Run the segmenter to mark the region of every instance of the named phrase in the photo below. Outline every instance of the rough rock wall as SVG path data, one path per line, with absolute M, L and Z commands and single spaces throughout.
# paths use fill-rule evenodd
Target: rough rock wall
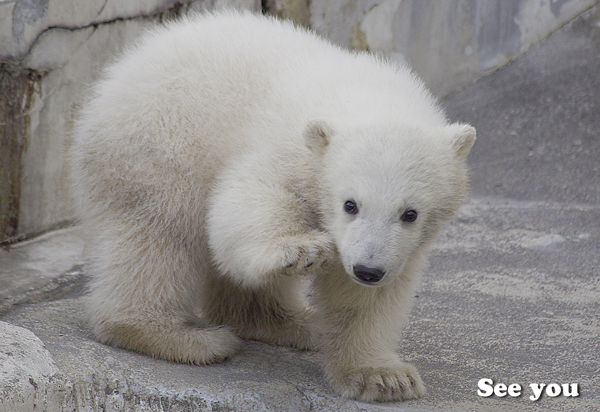
M 445 95 L 502 66 L 596 3 L 596 0 L 360 0 L 267 0 L 266 3 L 274 14 L 286 16 L 301 24 L 306 24 L 325 37 L 345 46 L 379 53 L 393 60 L 407 61 L 426 81 L 437 95 Z
M 127 44 L 149 26 L 194 11 L 230 6 L 260 11 L 260 0 L 152 0 L 138 1 L 106 0 L 6 0 L 0 3 L 0 240 L 13 241 L 20 236 L 30 236 L 67 224 L 73 220 L 74 215 L 68 191 L 66 148 L 70 145 L 69 132 L 78 107 L 85 97 L 87 85 L 96 78 L 101 68 Z

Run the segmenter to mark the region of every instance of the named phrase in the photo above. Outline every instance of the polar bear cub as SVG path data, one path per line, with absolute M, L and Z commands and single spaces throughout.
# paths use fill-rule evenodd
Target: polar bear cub
M 408 69 L 365 54 L 346 51 L 288 23 L 246 13 L 224 12 L 200 15 L 155 29 L 107 69 L 77 121 L 72 153 L 74 190 L 87 233 L 90 282 L 89 313 L 94 333 L 100 341 L 172 361 L 199 364 L 218 362 L 235 354 L 241 337 L 305 349 L 318 347 L 324 354 L 326 375 L 334 389 L 343 396 L 370 402 L 421 397 L 426 391 L 416 368 L 401 361 L 396 352 L 400 329 L 406 317 L 432 240 L 461 204 L 467 188 L 465 159 L 475 139 L 475 130 L 469 125 L 450 124 L 422 83 Z M 306 302 L 306 282 L 312 287 L 311 302 Z

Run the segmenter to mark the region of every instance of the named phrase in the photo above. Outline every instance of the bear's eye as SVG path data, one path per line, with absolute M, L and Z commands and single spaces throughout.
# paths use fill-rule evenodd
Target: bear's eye
M 404 222 L 410 223 L 414 222 L 417 218 L 418 214 L 417 211 L 413 210 L 407 210 L 402 214 L 401 219 Z
M 353 215 L 358 213 L 358 207 L 354 201 L 350 200 L 349 200 L 344 203 L 344 211 L 349 214 L 351 214 Z

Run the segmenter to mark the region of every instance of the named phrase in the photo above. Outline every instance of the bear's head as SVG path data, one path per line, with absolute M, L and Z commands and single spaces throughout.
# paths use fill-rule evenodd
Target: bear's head
M 313 153 L 318 174 L 320 212 L 324 228 L 334 237 L 345 272 L 356 282 L 371 286 L 385 285 L 402 275 L 405 265 L 416 255 L 424 253 L 440 229 L 456 212 L 467 192 L 467 177 L 466 158 L 475 140 L 476 130 L 469 125 L 455 124 L 427 129 L 412 126 L 382 125 L 335 129 L 323 121 L 309 123 L 304 134 L 306 144 Z

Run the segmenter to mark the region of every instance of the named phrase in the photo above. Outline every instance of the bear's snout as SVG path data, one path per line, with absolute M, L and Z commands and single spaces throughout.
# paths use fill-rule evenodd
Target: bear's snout
M 379 282 L 385 276 L 385 272 L 377 268 L 372 268 L 361 265 L 357 265 L 353 267 L 353 271 L 355 275 L 361 282 L 371 284 Z

